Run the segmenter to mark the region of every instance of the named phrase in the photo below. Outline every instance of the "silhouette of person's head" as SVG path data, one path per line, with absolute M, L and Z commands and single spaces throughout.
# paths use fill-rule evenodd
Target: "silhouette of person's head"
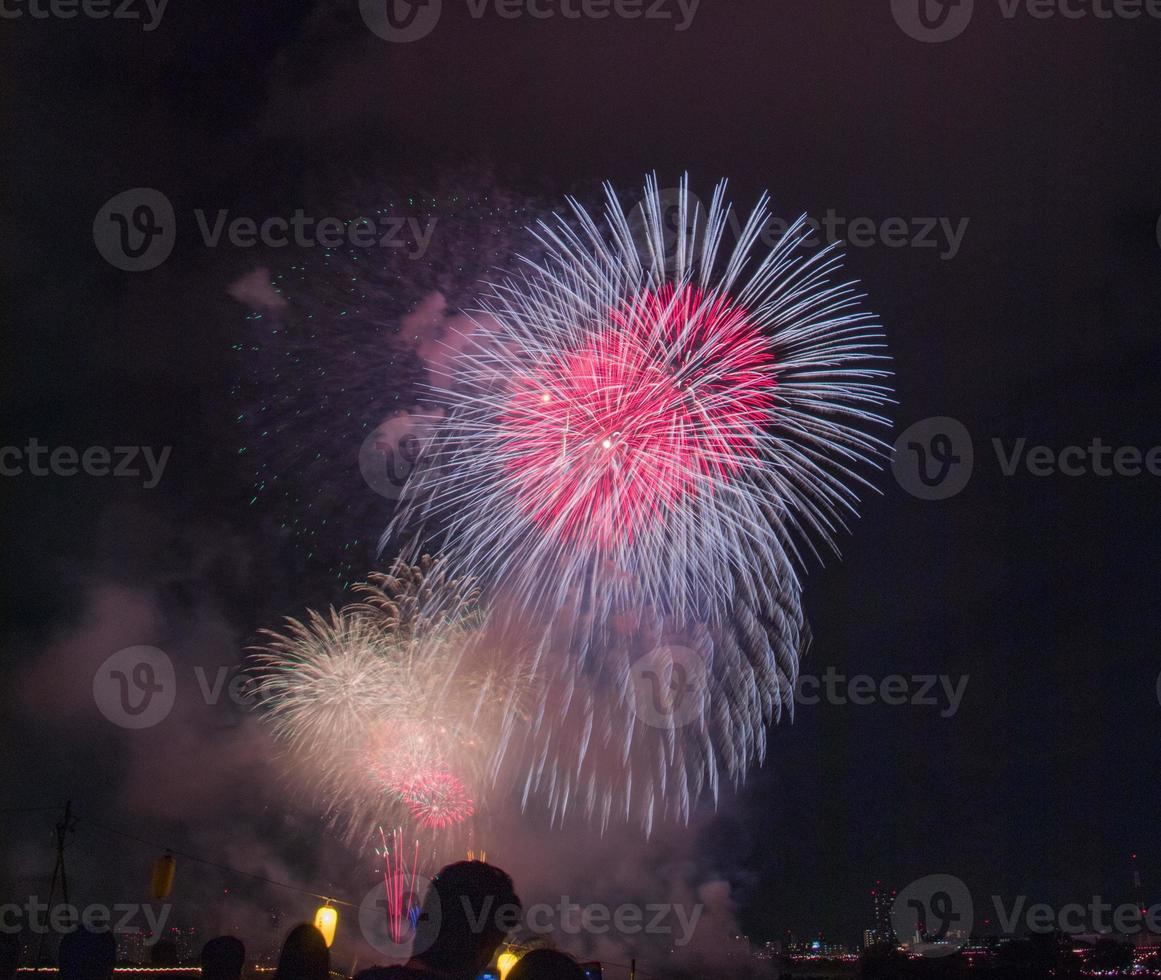
M 153 944 L 150 951 L 150 965 L 160 967 L 172 967 L 178 964 L 178 950 L 175 941 L 164 939 L 160 939 Z
M 519 924 L 520 903 L 511 878 L 500 869 L 480 861 L 465 861 L 448 865 L 437 874 L 425 898 L 415 934 L 413 962 L 458 980 L 474 979 L 488 964 L 507 932 Z
M 21 945 L 19 933 L 5 932 L 0 933 L 0 980 L 12 980 L 16 973 L 19 964 Z
M 111 980 L 116 960 L 116 940 L 111 931 L 95 932 L 82 928 L 65 934 L 61 941 L 58 955 L 60 980 Z
M 330 964 L 330 954 L 322 933 L 312 925 L 304 923 L 292 929 L 283 945 L 275 975 L 275 980 L 327 980 Z
M 545 949 L 537 949 L 526 954 L 517 962 L 508 975 L 508 980 L 584 980 L 584 972 L 574 959 L 565 954 L 555 950 Z
M 203 980 L 239 980 L 245 960 L 245 948 L 241 940 L 233 936 L 225 935 L 209 940 L 202 948 L 200 959 Z

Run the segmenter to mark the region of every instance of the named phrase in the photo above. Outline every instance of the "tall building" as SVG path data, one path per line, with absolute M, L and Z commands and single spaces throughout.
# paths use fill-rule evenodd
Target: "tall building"
M 867 944 L 868 935 L 873 933 L 873 940 L 869 945 L 897 945 L 898 940 L 891 921 L 891 911 L 897 894 L 896 890 L 887 888 L 877 879 L 871 891 L 872 917 L 873 927 L 864 931 L 864 944 Z
M 197 963 L 199 958 L 201 945 L 197 928 L 191 926 L 187 927 L 174 926 L 169 928 L 164 936 L 175 945 L 178 963 L 183 965 Z
M 129 928 L 115 931 L 117 950 L 117 963 L 124 965 L 128 964 L 135 965 L 146 964 L 150 963 L 149 947 L 146 941 L 146 933 L 141 928 Z

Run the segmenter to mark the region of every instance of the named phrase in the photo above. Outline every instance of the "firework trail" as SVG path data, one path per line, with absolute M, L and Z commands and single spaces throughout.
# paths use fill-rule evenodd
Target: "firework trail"
M 420 863 L 421 845 L 417 838 L 410 851 L 405 844 L 402 829 L 398 828 L 391 831 L 390 838 L 381 826 L 378 830 L 382 848 L 377 852 L 384 861 L 383 877 L 387 908 L 386 912 L 388 932 L 393 943 L 401 947 L 411 940 L 421 909 L 421 897 L 418 891 L 419 876 L 428 872 L 427 866 Z
M 490 585 L 493 603 L 528 638 L 526 660 L 536 677 L 537 703 L 521 732 L 508 727 L 502 761 L 523 773 L 525 802 L 536 796 L 559 818 L 576 806 L 601 820 L 638 815 L 648 830 L 658 813 L 684 818 L 706 788 L 716 797 L 723 772 L 736 784 L 765 753 L 765 726 L 788 707 L 806 634 L 798 570 L 819 544 L 833 549 L 886 445 L 871 434 L 889 397 L 882 332 L 853 284 L 835 280 L 842 266 L 836 249 L 806 250 L 810 231 L 803 217 L 761 257 L 756 251 L 770 214 L 765 196 L 741 227 L 732 251 L 722 246 L 731 215 L 722 184 L 703 213 L 684 181 L 676 200 L 676 235 L 670 232 L 657 181 L 649 180 L 637 229 L 612 189 L 607 187 L 606 229 L 574 200 L 572 216 L 537 225 L 543 259 L 527 260 L 523 275 L 493 285 L 480 306 L 489 329 L 476 331 L 455 366 L 458 384 L 433 393 L 451 408 L 427 447 L 384 541 L 439 534 L 450 569 Z M 671 686 L 691 655 L 703 671 L 698 712 L 682 725 L 642 722 L 634 671 L 653 643 L 684 654 L 663 654 L 653 675 Z

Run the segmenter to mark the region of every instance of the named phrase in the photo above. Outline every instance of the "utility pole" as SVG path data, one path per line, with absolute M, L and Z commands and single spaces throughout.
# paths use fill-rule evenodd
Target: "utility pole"
M 53 902 L 58 876 L 61 884 L 63 900 L 66 907 L 69 903 L 69 896 L 64 853 L 67 834 L 72 830 L 71 801 L 67 801 L 64 810 L 63 819 L 55 825 L 56 843 L 56 859 L 51 878 L 47 902 L 48 916 L 52 915 Z M 37 967 L 45 966 L 44 952 L 47 929 L 41 933 L 36 962 Z

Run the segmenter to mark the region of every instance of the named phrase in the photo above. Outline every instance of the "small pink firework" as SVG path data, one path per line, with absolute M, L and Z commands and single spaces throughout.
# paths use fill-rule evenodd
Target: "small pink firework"
M 407 784 L 401 788 L 401 794 L 418 825 L 426 829 L 442 829 L 457 825 L 471 817 L 474 811 L 474 803 L 462 782 L 453 774 L 445 770 L 435 770 L 414 774 Z

